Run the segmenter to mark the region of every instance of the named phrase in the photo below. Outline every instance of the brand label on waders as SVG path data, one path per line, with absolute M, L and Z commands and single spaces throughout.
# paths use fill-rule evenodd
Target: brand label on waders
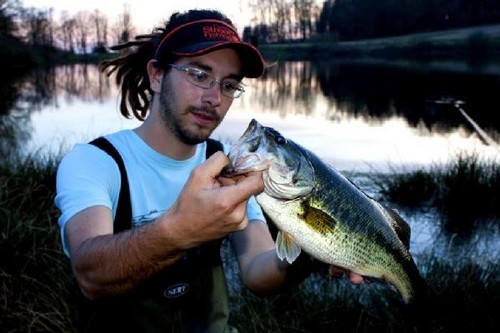
M 189 284 L 185 283 L 178 283 L 173 285 L 166 288 L 164 292 L 164 296 L 167 298 L 176 298 L 185 295 L 189 290 Z

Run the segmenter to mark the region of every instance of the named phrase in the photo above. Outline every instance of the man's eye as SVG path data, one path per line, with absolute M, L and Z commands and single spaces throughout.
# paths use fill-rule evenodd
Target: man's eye
M 206 82 L 209 78 L 208 74 L 204 72 L 196 70 L 194 70 L 189 73 L 189 74 L 194 81 L 199 82 Z
M 222 89 L 227 92 L 233 92 L 237 90 L 240 90 L 240 88 L 238 84 L 231 82 L 224 81 L 222 84 Z

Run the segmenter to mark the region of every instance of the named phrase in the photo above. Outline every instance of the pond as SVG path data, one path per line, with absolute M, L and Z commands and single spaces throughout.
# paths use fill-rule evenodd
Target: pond
M 417 69 L 344 63 L 283 62 L 271 67 L 263 79 L 246 81 L 246 93 L 235 101 L 222 126 L 214 133 L 214 137 L 233 142 L 244 130 L 252 117 L 268 126 L 274 127 L 290 138 L 312 150 L 339 170 L 356 171 L 393 171 L 394 167 L 414 168 L 446 161 L 460 151 L 475 152 L 488 157 L 496 156 L 500 151 L 498 147 L 500 122 L 497 97 L 500 90 L 500 73 L 453 72 L 445 70 Z M 112 80 L 100 75 L 94 65 L 76 65 L 55 68 L 50 72 L 32 74 L 19 84 L 21 97 L 10 112 L 22 120 L 22 124 L 16 124 L 18 150 L 26 153 L 36 151 L 60 152 L 66 150 L 76 142 L 88 140 L 98 135 L 123 128 L 132 128 L 138 125 L 138 121 L 123 119 L 119 114 L 117 92 Z M 487 146 L 481 132 L 496 143 Z M 458 108 L 450 101 L 463 101 Z
M 262 79 L 245 81 L 246 91 L 241 98 L 236 100 L 222 125 L 214 132 L 213 137 L 231 143 L 241 135 L 252 118 L 267 126 L 272 126 L 288 137 L 316 153 L 338 170 L 349 175 L 368 192 L 374 191 L 366 177 L 367 174 L 406 171 L 448 162 L 459 152 L 474 153 L 486 158 L 498 158 L 500 150 L 500 114 L 497 110 L 500 91 L 500 69 L 495 67 L 470 68 L 462 65 L 439 67 L 422 64 L 374 64 L 347 62 L 318 62 L 295 61 L 275 63 Z M 125 128 L 135 128 L 140 122 L 121 117 L 118 110 L 119 100 L 113 81 L 99 74 L 95 65 L 71 65 L 29 74 L 2 84 L 5 98 L 0 126 L 3 136 L 0 154 L 5 157 L 15 154 L 60 154 L 68 150 L 74 143 L 87 141 L 99 135 Z M 438 217 L 436 213 L 428 212 L 401 212 L 413 227 L 412 245 L 417 253 L 439 248 L 442 254 L 449 250 L 450 238 L 443 240 L 436 235 Z M 473 247 L 478 251 L 487 252 L 494 257 L 499 255 L 498 227 L 494 226 L 478 236 L 481 242 Z

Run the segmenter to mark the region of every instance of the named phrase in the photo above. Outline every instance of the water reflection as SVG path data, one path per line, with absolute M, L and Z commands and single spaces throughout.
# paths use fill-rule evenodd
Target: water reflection
M 55 77 L 58 78 L 57 82 L 56 95 L 62 96 L 69 104 L 75 100 L 87 102 L 102 102 L 110 98 L 112 93 L 116 93 L 111 88 L 113 82 L 103 75 L 99 73 L 96 65 L 72 65 L 68 66 L 63 66 L 55 68 Z
M 29 131 L 30 125 L 30 115 L 29 108 L 34 108 L 46 95 L 40 93 L 36 84 L 33 88 L 33 85 L 29 83 L 33 82 L 33 76 L 25 73 L 18 73 L 15 75 L 8 71 L 4 75 L 0 76 L 0 129 L 1 137 L 0 146 L 1 162 L 6 161 L 14 160 L 21 149 L 23 143 L 30 139 Z
M 105 108 L 99 110 L 104 115 L 111 113 L 115 106 L 108 103 L 116 97 L 116 92 L 110 80 L 99 73 L 95 65 L 82 64 L 62 66 L 40 70 L 13 77 L 3 77 L 0 87 L 0 96 L 5 97 L 0 100 L 0 127 L 2 135 L 1 153 L 5 158 L 14 159 L 30 154 L 55 153 L 66 150 L 77 141 L 86 140 L 85 130 L 91 120 L 89 114 L 96 115 L 95 104 L 101 105 L 108 104 Z M 101 119 L 95 119 L 101 126 L 106 127 L 106 116 Z
M 411 127 L 424 127 L 433 132 L 448 133 L 462 126 L 472 130 L 453 106 L 434 103 L 444 97 L 458 99 L 466 102 L 464 107 L 472 118 L 488 132 L 498 138 L 500 126 L 500 114 L 491 111 L 496 109 L 498 102 L 496 98 L 500 90 L 500 73 L 452 72 L 449 68 L 445 70 L 431 69 L 417 69 L 354 63 L 318 62 L 283 62 L 270 67 L 266 78 L 258 83 L 254 97 L 261 108 L 274 110 L 284 117 L 291 114 L 310 115 L 317 109 L 320 96 L 326 96 L 328 110 L 324 115 L 327 120 L 343 119 L 345 114 L 352 118 L 360 118 L 367 122 L 381 122 L 399 116 L 403 117 Z
M 413 168 L 438 162 L 445 162 L 459 150 L 474 151 L 491 157 L 498 155 L 498 147 L 486 147 L 470 124 L 452 104 L 435 103 L 444 98 L 466 101 L 463 107 L 487 134 L 499 142 L 500 115 L 491 111 L 500 88 L 499 74 L 487 72 L 480 74 L 474 72 L 428 69 L 413 70 L 407 67 L 328 62 L 281 62 L 270 67 L 267 74 L 262 80 L 251 82 L 247 92 L 235 106 L 239 115 L 229 115 L 233 120 L 223 125 L 217 134 L 233 139 L 243 131 L 249 118 L 255 117 L 265 124 L 276 127 L 288 136 L 316 152 L 334 166 L 343 170 L 387 169 L 388 163 Z
M 373 168 L 385 169 L 388 163 L 418 166 L 445 160 L 458 149 L 478 151 L 490 156 L 498 155 L 498 150 L 486 147 L 463 116 L 450 104 L 438 104 L 433 101 L 446 97 L 465 101 L 463 108 L 492 139 L 499 142 L 500 115 L 493 111 L 500 88 L 499 75 L 494 72 L 476 73 L 472 72 L 429 69 L 360 64 L 329 62 L 279 62 L 270 67 L 262 79 L 248 81 L 247 93 L 237 100 L 223 125 L 213 136 L 234 141 L 243 131 L 251 118 L 257 118 L 264 124 L 275 127 L 293 139 L 313 150 L 336 167 L 345 170 L 369 170 Z M 2 151 L 18 151 L 24 154 L 39 151 L 59 152 L 68 149 L 73 143 L 86 140 L 109 131 L 137 126 L 138 122 L 122 119 L 118 114 L 116 89 L 112 80 L 99 73 L 95 65 L 70 65 L 36 72 L 17 78 L 3 78 L 1 89 L 2 131 Z

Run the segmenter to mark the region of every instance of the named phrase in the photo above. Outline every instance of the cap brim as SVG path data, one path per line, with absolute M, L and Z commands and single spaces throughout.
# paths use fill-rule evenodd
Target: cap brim
M 193 56 L 200 55 L 220 49 L 227 48 L 233 48 L 239 55 L 242 65 L 242 73 L 244 77 L 253 78 L 259 77 L 264 73 L 265 63 L 261 54 L 253 45 L 243 42 L 209 41 L 211 42 L 202 42 L 190 45 L 186 47 L 179 49 L 172 53 L 181 56 Z

